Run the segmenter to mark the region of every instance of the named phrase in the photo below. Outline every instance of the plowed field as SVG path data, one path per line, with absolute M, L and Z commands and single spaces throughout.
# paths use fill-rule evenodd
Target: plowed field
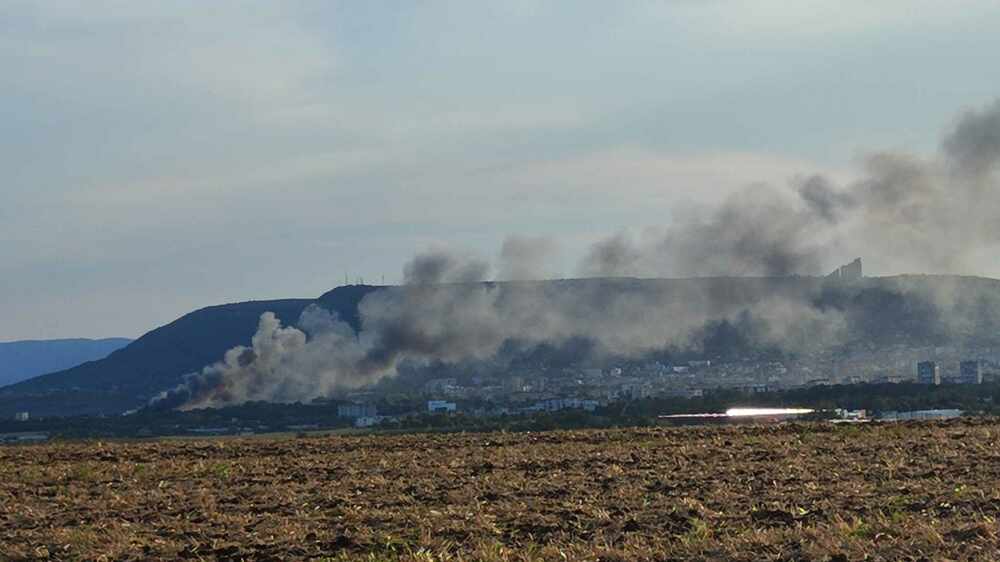
M 841 427 L 824 424 L 570 431 L 533 434 L 427 435 L 225 439 L 198 441 L 92 442 L 0 447 L 0 559 L 356 560 L 895 560 L 990 559 L 999 557 L 1000 477 L 1000 422 L 959 420 L 955 422 Z

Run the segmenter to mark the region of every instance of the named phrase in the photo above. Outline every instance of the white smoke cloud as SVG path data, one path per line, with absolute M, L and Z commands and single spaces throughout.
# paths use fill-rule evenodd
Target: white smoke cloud
M 267 312 L 262 315 L 249 347 L 239 346 L 227 351 L 222 361 L 205 367 L 200 373 L 189 375 L 183 384 L 159 396 L 154 402 L 166 406 L 180 406 L 184 409 L 220 406 L 262 400 L 280 402 L 291 402 L 329 394 L 336 389 L 361 386 L 368 381 L 358 376 L 352 367 L 360 362 L 364 352 L 352 329 L 334 315 L 316 306 L 310 306 L 303 312 L 299 322 L 300 328 L 283 326 L 273 313 Z

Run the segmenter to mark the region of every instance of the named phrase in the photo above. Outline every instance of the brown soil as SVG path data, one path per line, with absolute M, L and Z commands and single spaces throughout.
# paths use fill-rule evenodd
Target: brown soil
M 0 448 L 0 559 L 354 560 L 976 560 L 1000 558 L 997 519 L 1000 515 L 1000 421 L 962 420 L 956 422 L 839 427 L 818 424 L 692 428 L 664 428 L 513 434 L 374 436 L 138 442 L 86 442 Z

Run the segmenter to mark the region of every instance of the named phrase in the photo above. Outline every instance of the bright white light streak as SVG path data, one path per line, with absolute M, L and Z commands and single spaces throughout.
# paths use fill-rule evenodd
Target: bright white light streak
M 812 413 L 814 409 L 796 408 L 731 408 L 726 411 L 726 416 L 731 417 L 765 416 L 788 415 L 798 415 Z

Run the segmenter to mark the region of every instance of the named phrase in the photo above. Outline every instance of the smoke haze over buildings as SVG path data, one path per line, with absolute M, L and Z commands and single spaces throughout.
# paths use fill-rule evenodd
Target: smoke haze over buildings
M 965 112 L 944 140 L 940 154 L 930 159 L 886 151 L 865 158 L 862 178 L 841 186 L 822 176 L 806 176 L 783 188 L 752 184 L 712 209 L 678 218 L 666 227 L 647 231 L 637 239 L 630 233 L 618 233 L 594 244 L 577 267 L 584 277 L 679 277 L 760 276 L 754 294 L 734 295 L 723 284 L 693 280 L 681 299 L 671 288 L 632 290 L 627 282 L 482 283 L 494 268 L 488 261 L 464 252 L 438 248 L 416 256 L 403 267 L 405 285 L 376 291 L 360 301 L 360 332 L 318 307 L 308 309 L 295 327 L 283 327 L 273 315 L 264 314 L 250 348 L 237 347 L 163 397 L 160 405 L 190 407 L 226 405 L 251 400 L 295 401 L 325 396 L 336 390 L 360 387 L 395 373 L 400 361 L 451 362 L 492 358 L 511 341 L 527 347 L 589 341 L 593 357 L 636 357 L 659 350 L 697 345 L 695 334 L 714 321 L 749 322 L 758 341 L 794 352 L 836 344 L 843 336 L 845 320 L 840 310 L 816 305 L 816 285 L 795 283 L 793 275 L 819 275 L 857 254 L 900 272 L 950 272 L 963 267 L 1000 241 L 1000 224 L 994 219 L 1000 198 L 995 171 L 1000 155 L 1000 100 L 981 110 Z M 554 241 L 517 235 L 504 242 L 498 269 L 500 279 L 534 279 L 545 274 L 555 252 Z M 954 294 L 920 295 L 935 309 L 946 315 Z

